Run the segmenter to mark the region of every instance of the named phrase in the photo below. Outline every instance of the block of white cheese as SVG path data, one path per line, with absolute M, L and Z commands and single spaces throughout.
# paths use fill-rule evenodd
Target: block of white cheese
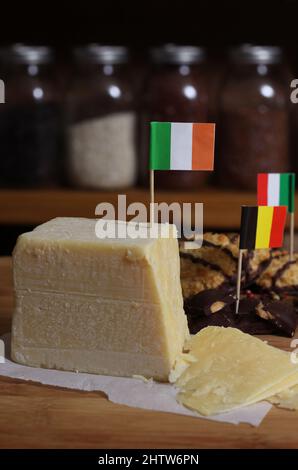
M 14 361 L 31 366 L 92 373 L 125 376 L 140 375 L 166 381 L 177 356 L 181 353 L 188 330 L 181 291 L 178 243 L 175 226 L 162 226 L 169 228 L 169 237 L 150 238 L 147 224 L 142 225 L 144 238 L 122 239 L 118 237 L 101 239 L 95 235 L 96 220 L 77 218 L 56 218 L 19 237 L 13 255 L 15 302 L 12 332 L 12 357 Z M 111 221 L 112 226 L 126 223 Z

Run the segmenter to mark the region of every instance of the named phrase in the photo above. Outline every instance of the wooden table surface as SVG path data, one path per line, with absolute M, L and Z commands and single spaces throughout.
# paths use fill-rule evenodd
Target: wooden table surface
M 258 428 L 243 424 L 235 425 L 220 423 L 167 413 L 153 412 L 110 403 L 102 392 L 80 392 L 0 377 L 0 448 L 7 448 L 179 448 L 298 448 L 298 412 L 273 408 Z M 0 258 L 0 334 L 10 331 L 11 317 L 13 305 L 12 291 L 11 258 Z M 290 348 L 290 340 L 286 338 L 267 337 L 271 344 L 288 349 Z

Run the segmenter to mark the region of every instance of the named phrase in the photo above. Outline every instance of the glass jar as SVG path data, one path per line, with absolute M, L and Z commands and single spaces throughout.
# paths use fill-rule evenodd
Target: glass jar
M 5 86 L 5 104 L 0 105 L 0 185 L 6 187 L 38 187 L 56 185 L 60 179 L 61 162 L 63 149 L 63 124 L 61 99 L 54 77 L 53 51 L 48 47 L 17 44 L 1 50 L 1 62 L 3 66 Z
M 257 172 L 286 172 L 289 168 L 289 94 L 286 73 L 282 60 L 282 53 L 279 47 L 245 45 L 234 49 L 230 52 L 231 66 L 230 71 L 221 93 L 218 133 L 218 147 L 220 155 L 216 164 L 216 174 L 221 185 L 225 187 L 256 190 Z
M 297 156 L 298 152 L 298 114 L 297 87 L 296 80 L 298 75 L 297 72 L 297 65 L 292 68 L 289 67 L 288 74 L 288 82 L 290 85 L 290 151 L 291 155 L 290 156 L 291 170 L 296 173 L 298 173 L 298 160 Z M 298 181 L 296 177 L 296 188 L 298 185 Z
M 4 62 L 4 58 L 6 53 L 6 49 L 4 47 L 0 47 L 0 76 L 1 86 L 0 93 L 1 91 L 0 100 L 0 104 L 3 104 L 5 101 L 5 87 L 4 83 L 6 82 L 6 68 Z
M 129 187 L 135 183 L 136 171 L 136 158 L 135 135 L 136 118 L 134 96 L 134 89 L 131 81 L 128 50 L 124 47 L 118 46 L 103 46 L 95 44 L 75 49 L 74 54 L 76 65 L 76 73 L 67 99 L 68 117 L 68 173 L 70 182 L 75 186 L 88 188 L 111 189 Z
M 149 181 L 149 171 L 150 121 L 189 122 L 208 122 L 208 96 L 206 80 L 205 59 L 205 50 L 199 47 L 190 46 L 164 45 L 164 46 L 152 49 L 150 53 L 152 67 L 145 86 L 142 105 L 140 112 L 139 151 L 140 158 L 139 163 L 139 181 L 141 185 L 147 186 Z M 156 188 L 191 190 L 196 189 L 205 182 L 209 173 L 192 171 L 157 171 L 155 175 Z

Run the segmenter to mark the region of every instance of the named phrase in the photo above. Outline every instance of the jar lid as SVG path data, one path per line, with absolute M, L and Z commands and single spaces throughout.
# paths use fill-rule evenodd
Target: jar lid
M 85 62 L 103 64 L 113 64 L 126 63 L 129 59 L 129 52 L 127 47 L 121 46 L 116 46 L 93 44 L 88 44 L 88 45 L 80 47 L 75 48 L 73 52 L 76 62 Z
M 253 63 L 260 64 L 268 64 L 277 63 L 281 62 L 282 58 L 282 48 L 275 46 L 261 46 L 245 44 L 238 47 L 231 49 L 229 54 L 230 58 L 233 62 Z
M 150 54 L 151 60 L 155 63 L 178 64 L 188 64 L 199 63 L 203 61 L 206 56 L 206 52 L 204 48 L 196 46 L 187 46 L 171 44 L 167 44 L 160 47 L 150 49 Z
M 23 64 L 45 64 L 53 62 L 54 54 L 52 48 L 45 46 L 34 46 L 17 43 L 2 49 L 1 54 L 1 58 L 5 61 L 12 63 Z

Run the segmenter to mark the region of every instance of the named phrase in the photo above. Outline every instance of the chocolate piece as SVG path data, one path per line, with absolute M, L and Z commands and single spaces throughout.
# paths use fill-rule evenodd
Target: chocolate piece
M 283 334 L 290 337 L 294 335 L 297 323 L 297 316 L 292 305 L 288 302 L 273 301 L 268 294 L 261 298 L 248 292 L 247 296 L 241 299 L 239 307 L 239 313 L 235 314 L 235 298 L 230 294 L 226 294 L 224 290 L 220 289 L 219 290 L 213 289 L 196 295 L 186 300 L 184 306 L 188 321 L 190 331 L 193 335 L 205 327 L 211 325 L 237 328 L 246 333 L 257 335 L 270 334 Z M 212 312 L 212 307 L 221 304 L 220 310 Z
M 232 295 L 228 294 L 226 290 L 222 289 L 210 289 L 199 293 L 187 299 L 184 303 L 184 308 L 187 315 L 203 315 L 208 316 L 216 313 L 220 311 L 235 301 Z
M 243 332 L 255 335 L 259 335 L 272 334 L 277 332 L 275 326 L 271 323 L 259 317 L 255 314 L 255 307 L 256 303 L 254 299 L 245 299 L 244 303 L 240 302 L 239 313 L 235 314 L 235 303 L 228 306 L 218 312 L 208 316 L 204 315 L 188 315 L 188 324 L 191 334 L 195 334 L 202 329 L 210 325 L 215 326 L 231 327 L 240 329 Z
M 184 306 L 191 332 L 195 333 L 207 325 L 233 326 L 251 334 L 281 334 L 291 337 L 294 333 L 297 323 L 298 303 L 298 253 L 294 261 L 290 261 L 288 253 L 280 250 L 262 250 L 244 251 L 242 279 L 242 298 L 240 304 L 239 314 L 235 316 L 235 303 L 234 298 L 239 250 L 239 235 L 234 233 L 218 234 L 209 232 L 204 234 L 203 246 L 199 249 L 190 250 L 180 249 L 181 265 L 181 279 L 184 301 Z M 290 304 L 285 305 L 281 300 L 290 300 Z M 249 287 L 250 291 L 243 291 Z
M 202 329 L 208 326 L 216 326 L 231 327 L 235 327 L 234 320 L 234 314 L 231 314 L 231 312 L 225 312 L 221 311 L 210 316 L 188 316 L 188 323 L 189 329 L 191 334 L 195 334 Z
M 248 296 L 250 297 L 246 297 L 242 298 L 239 304 L 239 314 L 242 315 L 247 315 L 254 314 L 256 308 L 259 303 L 259 299 L 256 296 L 252 297 Z
M 273 301 L 269 302 L 260 302 L 255 310 L 258 316 L 272 323 L 278 329 L 285 333 L 289 337 L 293 337 L 297 326 L 297 320 L 298 318 L 293 305 L 289 302 L 281 301 Z

